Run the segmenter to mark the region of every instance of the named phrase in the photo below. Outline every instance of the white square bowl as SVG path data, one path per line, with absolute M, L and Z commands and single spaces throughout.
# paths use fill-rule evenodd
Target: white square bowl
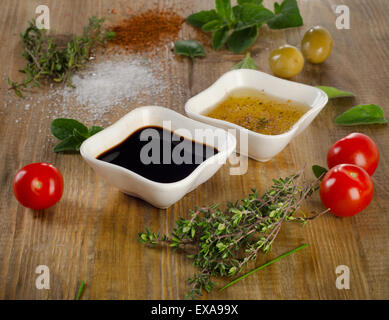
M 167 108 L 152 106 L 138 108 L 127 114 L 109 127 L 87 139 L 80 148 L 80 152 L 85 161 L 101 176 L 109 183 L 125 193 L 142 199 L 159 208 L 167 208 L 213 176 L 226 161 L 235 149 L 236 145 L 235 137 L 224 130 L 193 120 Z M 156 126 L 163 127 L 164 121 L 170 121 L 171 126 L 168 130 L 175 131 L 183 128 L 188 132 L 188 136 L 180 131 L 179 135 L 195 141 L 196 130 L 202 129 L 210 138 L 205 137 L 208 146 L 216 148 L 219 152 L 200 164 L 190 175 L 183 179 L 172 183 L 161 183 L 150 180 L 126 168 L 96 159 L 99 155 L 122 142 L 139 129 L 148 126 Z M 219 139 L 214 139 L 213 134 Z
M 270 160 L 285 148 L 292 138 L 296 136 L 304 130 L 308 126 L 324 107 L 328 101 L 328 96 L 321 90 L 314 87 L 278 78 L 262 72 L 248 69 L 241 69 L 228 72 L 219 78 L 212 86 L 193 97 L 186 103 L 185 108 L 186 113 L 190 118 L 215 126 L 225 129 L 235 129 L 237 138 L 243 134 L 247 134 L 248 145 L 247 149 L 240 145 L 240 139 L 237 139 L 237 151 L 258 161 L 266 162 Z M 311 109 L 304 114 L 289 131 L 278 135 L 268 135 L 260 134 L 229 122 L 208 117 L 204 115 L 222 101 L 233 91 L 240 88 L 262 90 L 267 94 L 284 99 L 288 99 L 308 105 Z

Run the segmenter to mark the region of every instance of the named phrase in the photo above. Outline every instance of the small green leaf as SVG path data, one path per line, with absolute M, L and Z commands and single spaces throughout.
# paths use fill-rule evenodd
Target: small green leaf
M 222 231 L 226 228 L 225 224 L 221 223 L 219 224 L 217 229 L 220 231 Z
M 384 116 L 384 111 L 377 105 L 372 104 L 368 105 L 359 105 L 352 108 L 348 110 L 339 116 L 335 119 L 335 123 L 340 125 L 349 126 L 353 125 L 374 124 L 386 124 L 387 122 Z
M 268 26 L 272 29 L 281 29 L 285 28 L 303 26 L 303 20 L 300 14 L 299 8 L 296 0 L 284 0 L 281 4 L 275 3 L 274 8 L 275 12 L 275 16 L 267 22 Z
M 263 1 L 264 0 L 238 0 L 238 4 L 241 5 L 250 3 L 249 4 L 261 5 Z
M 319 179 L 319 178 L 322 179 L 323 177 L 328 171 L 326 168 L 316 165 L 313 165 L 312 168 L 313 174 L 314 172 L 315 177 Z
M 236 267 L 231 267 L 229 270 L 228 275 L 231 276 L 232 276 L 236 273 L 237 269 Z
M 232 14 L 231 1 L 229 0 L 215 0 L 216 11 L 219 16 L 229 22 L 232 21 Z
M 140 234 L 140 238 L 144 241 L 147 241 L 148 239 L 147 235 L 145 234 Z
M 198 28 L 202 28 L 204 24 L 205 24 L 213 20 L 219 19 L 218 15 L 215 10 L 210 10 L 206 11 L 201 11 L 193 14 L 187 17 L 186 21 L 193 26 Z
M 67 138 L 66 138 L 56 145 L 53 150 L 54 152 L 58 152 L 71 151 L 75 152 L 79 151 L 80 143 L 80 142 L 76 137 L 72 136 L 71 136 Z
M 89 137 L 89 133 L 88 132 L 86 133 L 82 133 L 75 128 L 73 131 L 73 136 L 79 140 L 79 142 L 83 142 L 85 140 Z
M 202 26 L 202 30 L 205 32 L 209 32 L 216 31 L 224 27 L 225 25 L 226 24 L 219 20 L 213 20 L 209 22 Z
M 14 90 L 16 95 L 20 97 L 20 98 L 24 98 L 22 93 L 19 89 L 15 88 Z
M 277 14 L 281 13 L 281 5 L 280 7 L 279 3 L 275 2 L 274 5 L 274 13 Z
M 265 8 L 261 5 L 249 4 L 242 5 L 240 10 L 239 15 L 241 21 L 236 25 L 235 31 L 241 30 L 250 27 L 257 25 L 258 26 L 275 16 L 271 11 Z
M 254 26 L 252 27 L 237 31 L 235 31 L 231 34 L 227 40 L 227 46 L 232 52 L 237 53 L 241 53 L 251 46 L 256 40 L 258 36 L 258 26 Z
M 88 134 L 88 128 L 84 125 L 78 121 L 73 119 L 59 118 L 54 120 L 53 120 L 50 127 L 51 128 L 51 132 L 57 139 L 62 140 L 63 140 L 74 135 L 73 134 L 74 129 L 77 129 L 80 134 L 85 135 L 83 134 Z
M 335 98 L 348 97 L 353 97 L 354 95 L 353 93 L 345 91 L 342 91 L 336 88 L 327 86 L 317 86 L 315 87 L 325 92 L 327 95 L 329 99 Z
M 192 59 L 199 56 L 205 56 L 205 51 L 202 45 L 198 42 L 194 40 L 179 40 L 175 42 L 174 51 L 176 54 L 190 57 Z
M 249 69 L 258 70 L 258 68 L 254 61 L 251 57 L 250 53 L 248 52 L 246 55 L 246 57 L 232 68 L 233 69 Z
M 223 28 L 213 33 L 212 42 L 212 46 L 215 51 L 219 50 L 225 43 L 227 39 L 229 33 L 229 29 L 226 27 Z
M 89 136 L 92 136 L 97 133 L 105 129 L 99 126 L 93 126 L 89 128 Z
M 232 10 L 235 21 L 236 22 L 240 21 L 240 14 L 242 7 L 241 5 L 237 5 L 233 7 Z

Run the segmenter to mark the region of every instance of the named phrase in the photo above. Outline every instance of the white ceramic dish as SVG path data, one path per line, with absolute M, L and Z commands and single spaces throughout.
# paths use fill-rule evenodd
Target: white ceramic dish
M 236 145 L 235 137 L 224 130 L 210 126 L 201 122 L 195 121 L 167 108 L 152 106 L 148 106 L 135 109 L 126 115 L 109 127 L 86 140 L 81 147 L 80 152 L 85 161 L 101 176 L 124 193 L 143 199 L 153 205 L 160 208 L 167 208 L 180 199 L 186 194 L 194 189 L 212 177 L 225 162 L 235 149 Z M 216 148 L 219 152 L 202 163 L 186 178 L 173 183 L 161 183 L 150 180 L 141 176 L 136 173 L 122 167 L 96 159 L 99 155 L 120 143 L 138 129 L 147 126 L 163 126 L 163 122 L 171 120 L 171 128 L 165 128 L 174 131 L 181 129 L 187 129 L 187 134 L 180 131 L 180 135 L 201 143 L 204 141 L 197 141 L 195 137 L 195 129 L 207 129 L 206 133 L 208 136 L 217 133 L 219 138 L 217 139 L 206 140 L 208 145 Z M 215 140 L 213 144 L 210 140 Z
M 253 70 L 243 69 L 231 71 L 220 77 L 212 86 L 193 97 L 186 103 L 185 110 L 188 116 L 193 119 L 215 126 L 226 129 L 235 129 L 237 134 L 247 133 L 247 151 L 243 144 L 241 148 L 239 139 L 237 139 L 237 151 L 256 160 L 264 162 L 270 160 L 285 148 L 292 138 L 296 136 L 304 130 L 313 120 L 328 102 L 328 96 L 321 90 L 314 87 L 278 78 L 265 73 Z M 264 135 L 251 131 L 227 121 L 215 119 L 202 115 L 209 111 L 227 97 L 230 92 L 242 88 L 261 90 L 270 95 L 284 99 L 288 99 L 307 104 L 312 108 L 299 119 L 299 120 L 289 131 L 279 135 Z

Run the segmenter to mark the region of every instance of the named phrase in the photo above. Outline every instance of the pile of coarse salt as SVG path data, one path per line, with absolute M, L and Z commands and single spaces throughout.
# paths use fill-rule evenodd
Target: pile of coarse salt
M 87 70 L 74 74 L 71 79 L 74 88 L 68 87 L 56 92 L 62 96 L 68 103 L 72 98 L 76 103 L 81 105 L 97 119 L 102 116 L 114 106 L 123 106 L 130 101 L 143 95 L 148 96 L 154 96 L 162 93 L 167 86 L 161 79 L 156 77 L 155 70 L 158 70 L 154 64 L 152 69 L 147 66 L 146 60 L 128 57 L 124 60 L 111 60 L 93 63 Z

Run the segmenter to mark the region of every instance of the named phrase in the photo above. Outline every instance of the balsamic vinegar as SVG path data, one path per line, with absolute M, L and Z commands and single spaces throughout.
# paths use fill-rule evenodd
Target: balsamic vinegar
M 210 157 L 218 153 L 218 149 L 187 139 L 161 127 L 153 126 L 148 126 L 139 129 L 119 144 L 99 155 L 97 159 L 126 168 L 152 181 L 163 183 L 171 183 L 179 181 L 190 175 L 199 165 Z M 154 130 L 152 137 L 154 141 L 150 142 L 150 139 L 141 139 L 142 133 L 149 129 Z M 153 149 L 146 145 L 151 144 L 155 147 Z

